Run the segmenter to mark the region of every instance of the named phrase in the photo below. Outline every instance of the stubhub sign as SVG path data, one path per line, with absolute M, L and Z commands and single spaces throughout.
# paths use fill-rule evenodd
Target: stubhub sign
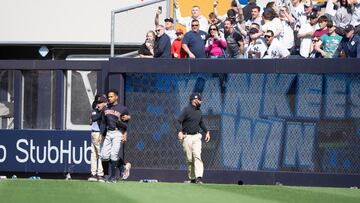
M 19 130 L 0 130 L 0 171 L 42 172 L 90 172 L 90 160 L 91 148 L 90 131 L 51 131 Z

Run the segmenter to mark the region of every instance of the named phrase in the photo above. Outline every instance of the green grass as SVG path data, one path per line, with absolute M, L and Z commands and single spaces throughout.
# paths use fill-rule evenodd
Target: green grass
M 100 203 L 113 203 L 117 202 L 132 203 L 188 203 L 192 202 L 201 203 L 210 203 L 214 202 L 219 203 L 240 202 L 244 203 L 273 202 L 281 202 L 285 203 L 294 202 L 312 202 L 317 203 L 342 202 L 340 203 L 360 202 L 360 189 L 336 188 L 304 187 L 276 186 L 244 185 L 243 186 L 235 185 L 207 184 L 200 185 L 177 183 L 149 183 L 127 182 L 121 182 L 113 184 L 82 181 L 74 180 L 70 181 L 60 180 L 38 180 L 19 179 L 15 180 L 4 180 L 0 181 L 0 203 L 67 203 L 71 202 Z

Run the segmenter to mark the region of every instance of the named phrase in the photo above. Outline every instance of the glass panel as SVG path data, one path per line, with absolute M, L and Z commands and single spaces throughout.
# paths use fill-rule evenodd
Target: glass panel
M 12 71 L 4 70 L 0 70 L 0 129 L 13 129 L 14 125 L 13 124 L 13 109 L 14 103 L 13 99 L 14 89 L 14 72 Z
M 89 130 L 90 119 L 91 105 L 94 99 L 97 89 L 97 71 L 67 71 L 67 86 L 66 93 L 67 91 L 66 108 L 66 129 L 81 130 Z
M 55 126 L 55 99 L 62 99 L 60 98 L 55 98 L 55 71 L 23 71 L 23 102 L 23 129 L 53 129 Z

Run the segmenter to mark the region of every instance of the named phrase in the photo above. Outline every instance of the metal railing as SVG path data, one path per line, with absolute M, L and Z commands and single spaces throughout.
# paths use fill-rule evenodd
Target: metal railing
M 111 12 L 111 48 L 110 56 L 113 57 L 114 57 L 115 53 L 114 54 L 115 40 L 115 16 L 116 14 L 143 7 L 150 5 L 155 4 L 166 1 L 170 1 L 168 0 L 153 0 L 151 1 L 146 2 L 138 4 L 137 4 L 127 7 L 119 9 L 113 10 Z M 167 13 L 169 10 L 168 8 L 168 10 Z M 169 3 L 168 4 L 169 6 Z

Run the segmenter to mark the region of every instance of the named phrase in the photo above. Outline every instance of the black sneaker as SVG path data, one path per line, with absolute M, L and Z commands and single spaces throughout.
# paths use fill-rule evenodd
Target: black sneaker
M 188 180 L 184 181 L 184 183 L 188 183 L 188 184 L 192 183 L 196 183 L 196 179 L 190 179 L 192 180 Z
M 88 181 L 94 182 L 98 181 L 97 177 L 93 175 L 92 176 L 88 178 Z
M 97 177 L 98 182 L 101 182 L 102 183 L 106 182 L 106 178 L 105 180 L 104 176 L 98 176 L 98 179 Z
M 196 184 L 203 184 L 201 176 L 200 178 L 199 176 L 196 180 Z

